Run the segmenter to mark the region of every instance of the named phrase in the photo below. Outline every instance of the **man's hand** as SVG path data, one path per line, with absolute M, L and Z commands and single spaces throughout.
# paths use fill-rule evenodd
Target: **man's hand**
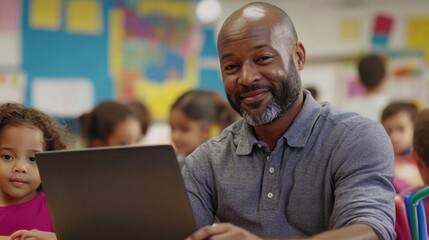
M 51 232 L 48 232 L 36 230 L 20 230 L 15 232 L 10 236 L 10 240 L 57 240 L 56 234 Z
M 241 228 L 229 223 L 221 223 L 219 224 L 215 224 L 211 226 L 206 226 L 201 228 L 187 238 L 185 240 L 262 240 L 262 239 Z

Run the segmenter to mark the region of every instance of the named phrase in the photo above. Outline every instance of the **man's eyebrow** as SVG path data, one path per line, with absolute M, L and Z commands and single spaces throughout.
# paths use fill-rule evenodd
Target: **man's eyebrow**
M 253 45 L 252 50 L 256 50 L 264 48 L 270 48 L 271 50 L 271 46 L 270 46 L 266 44 L 260 44 L 255 46 L 254 47 Z M 230 53 L 226 53 L 221 56 L 221 60 L 222 60 L 229 57 L 233 56 L 234 55 Z

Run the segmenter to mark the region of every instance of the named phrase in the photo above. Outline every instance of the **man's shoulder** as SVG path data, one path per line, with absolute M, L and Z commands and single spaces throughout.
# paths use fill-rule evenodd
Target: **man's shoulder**
M 330 126 L 332 128 L 339 128 L 343 129 L 347 131 L 359 130 L 368 128 L 373 129 L 371 128 L 382 130 L 384 131 L 384 129 L 380 123 L 362 115 L 357 113 L 348 111 L 340 110 L 332 105 L 328 103 L 321 103 L 321 109 L 319 121 L 325 121 L 331 123 L 326 126 Z

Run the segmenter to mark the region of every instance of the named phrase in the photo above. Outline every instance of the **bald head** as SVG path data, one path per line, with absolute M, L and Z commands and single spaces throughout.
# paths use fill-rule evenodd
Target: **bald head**
M 256 2 L 254 3 L 250 3 L 233 12 L 224 22 L 220 30 L 217 41 L 218 46 L 224 41 L 228 41 L 228 36 L 238 34 L 239 31 L 250 24 L 253 26 L 261 26 L 266 28 L 270 28 L 278 32 L 277 34 L 288 41 L 291 45 L 297 43 L 297 35 L 293 24 L 289 16 L 281 9 L 269 3 Z

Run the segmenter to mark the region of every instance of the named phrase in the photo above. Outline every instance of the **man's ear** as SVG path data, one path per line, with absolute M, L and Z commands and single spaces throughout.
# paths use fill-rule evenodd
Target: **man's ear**
M 297 66 L 299 70 L 305 69 L 304 68 L 304 67 L 306 60 L 306 51 L 303 44 L 301 44 L 303 43 L 298 41 L 294 49 L 294 53 L 296 61 Z

